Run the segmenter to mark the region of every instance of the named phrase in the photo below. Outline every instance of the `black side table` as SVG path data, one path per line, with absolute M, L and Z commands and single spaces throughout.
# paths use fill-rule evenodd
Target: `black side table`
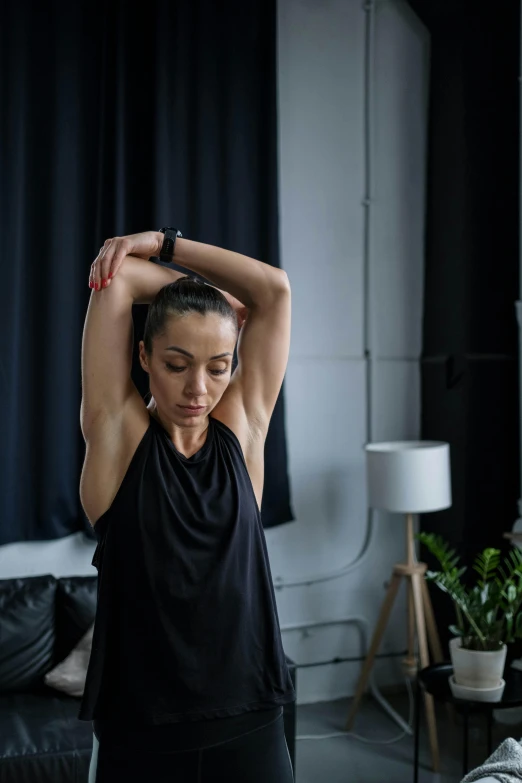
M 418 672 L 416 680 L 415 715 L 414 783 L 418 783 L 421 695 L 423 691 L 431 694 L 438 701 L 452 704 L 457 711 L 463 715 L 463 777 L 468 771 L 469 729 L 469 715 L 475 711 L 485 715 L 487 723 L 487 758 L 492 753 L 492 714 L 494 710 L 522 706 L 522 672 L 506 666 L 504 677 L 506 683 L 502 699 L 496 702 L 477 702 L 453 698 L 449 682 L 449 678 L 453 671 L 452 663 L 438 663 L 425 668 Z

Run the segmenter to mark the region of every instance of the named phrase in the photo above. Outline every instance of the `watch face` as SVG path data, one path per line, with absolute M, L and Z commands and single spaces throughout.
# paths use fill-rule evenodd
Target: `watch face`
M 176 236 L 181 237 L 182 237 L 182 235 L 181 231 L 173 227 L 164 227 L 160 229 L 161 234 L 162 233 L 166 233 L 168 231 L 173 232 Z

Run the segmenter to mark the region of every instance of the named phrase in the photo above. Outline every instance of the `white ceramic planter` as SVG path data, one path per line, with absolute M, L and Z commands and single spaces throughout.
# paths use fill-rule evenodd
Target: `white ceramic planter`
M 450 687 L 454 697 L 463 700 L 469 700 L 477 702 L 500 702 L 505 688 L 505 680 L 501 678 L 500 684 L 492 688 L 479 688 L 475 687 L 471 688 L 456 683 L 453 674 L 449 679 Z
M 475 651 L 462 649 L 460 637 L 455 637 L 450 642 L 450 653 L 454 672 L 455 682 L 469 688 L 494 688 L 499 685 L 503 675 L 505 664 L 507 648 L 505 644 L 499 651 Z

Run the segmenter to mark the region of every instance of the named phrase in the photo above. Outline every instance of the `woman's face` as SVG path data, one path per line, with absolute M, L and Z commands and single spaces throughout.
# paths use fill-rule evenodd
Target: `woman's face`
M 143 341 L 140 342 L 140 363 L 149 376 L 151 393 L 159 409 L 172 421 L 182 426 L 192 426 L 200 424 L 219 402 L 230 381 L 233 354 L 238 334 L 231 320 L 214 313 L 203 315 L 192 313 L 181 317 L 173 316 L 168 320 L 164 333 L 154 338 L 152 356 L 146 354 Z M 200 410 L 191 411 L 185 406 L 202 406 Z

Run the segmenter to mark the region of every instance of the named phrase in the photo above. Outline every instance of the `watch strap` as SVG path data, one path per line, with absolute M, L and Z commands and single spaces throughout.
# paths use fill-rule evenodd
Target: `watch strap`
M 160 253 L 160 258 L 167 258 L 171 259 L 174 257 L 176 240 L 178 237 L 182 237 L 181 231 L 172 227 L 164 227 L 159 230 L 165 235 Z

